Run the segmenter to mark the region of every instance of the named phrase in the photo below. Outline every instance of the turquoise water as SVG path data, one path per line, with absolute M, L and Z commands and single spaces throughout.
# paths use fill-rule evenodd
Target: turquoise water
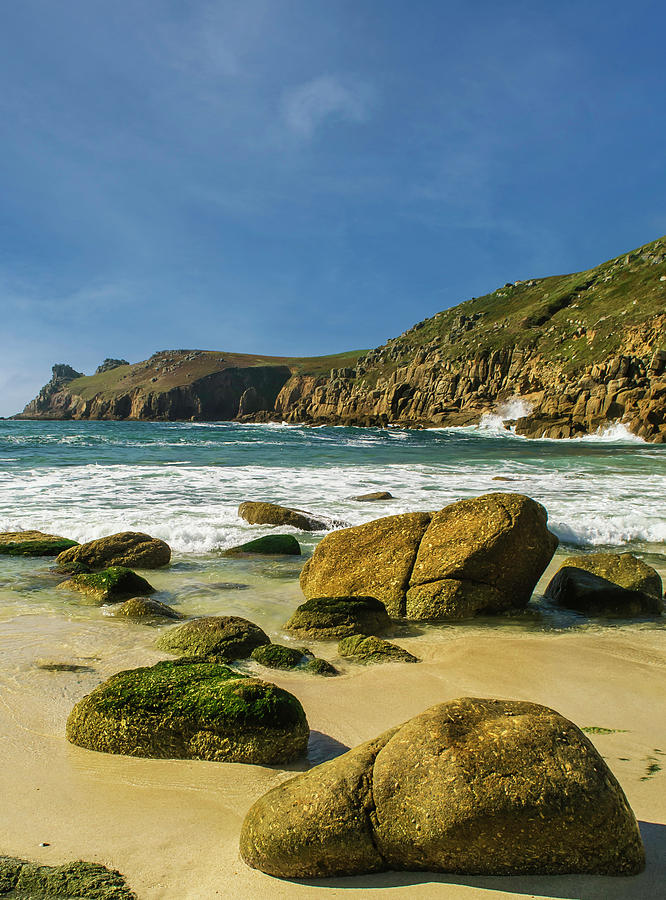
M 0 422 L 0 531 L 36 528 L 84 541 L 122 530 L 142 530 L 167 541 L 174 550 L 174 566 L 150 577 L 171 602 L 180 602 L 190 614 L 224 610 L 260 616 L 268 608 L 276 607 L 268 617 L 275 622 L 300 601 L 297 582 L 298 561 L 238 561 L 223 559 L 216 551 L 269 532 L 270 528 L 246 525 L 237 515 L 237 505 L 245 499 L 266 500 L 298 507 L 357 524 L 380 516 L 416 510 L 433 510 L 460 499 L 492 491 L 522 492 L 542 502 L 548 511 L 550 528 L 561 538 L 562 551 L 604 548 L 635 551 L 665 573 L 666 563 L 666 447 L 642 443 L 618 426 L 599 436 L 573 441 L 531 441 L 515 436 L 493 417 L 481 427 L 424 431 L 213 423 L 75 422 Z M 52 591 L 54 578 L 45 562 L 0 559 L 0 613 L 51 612 L 66 601 Z M 350 501 L 349 496 L 380 489 L 392 492 L 394 501 L 366 504 Z M 307 555 L 323 535 L 298 535 Z M 70 614 L 98 614 L 69 600 Z M 217 587 L 233 582 L 243 587 Z

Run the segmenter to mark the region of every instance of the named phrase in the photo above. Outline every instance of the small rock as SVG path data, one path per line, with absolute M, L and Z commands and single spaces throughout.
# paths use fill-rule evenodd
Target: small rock
M 360 502 L 369 502 L 390 500 L 395 499 L 391 493 L 387 491 L 378 491 L 350 497 L 350 500 Z
M 301 650 L 273 643 L 256 647 L 251 654 L 251 658 L 263 665 L 270 668 L 279 669 L 292 669 L 298 667 L 304 662 L 306 658 Z
M 335 527 L 344 527 L 347 523 L 326 517 L 314 515 L 299 509 L 294 509 L 266 502 L 246 501 L 239 505 L 238 515 L 250 524 L 284 525 L 289 526 L 305 531 L 322 531 L 329 530 Z
M 112 566 L 98 573 L 91 573 L 75 574 L 69 579 L 57 585 L 57 589 L 78 591 L 87 595 L 93 602 L 102 603 L 112 603 L 131 598 L 136 595 L 154 593 L 155 590 L 145 579 L 129 569 L 121 566 Z
M 352 635 L 341 640 L 338 644 L 338 653 L 345 658 L 350 658 L 358 662 L 366 664 L 371 663 L 396 662 L 418 662 L 417 658 L 402 648 L 388 641 L 374 636 L 360 635 Z
M 278 555 L 301 555 L 301 548 L 298 542 L 294 536 L 290 534 L 276 534 L 265 536 L 226 550 L 222 552 L 222 556 L 237 556 L 247 554 Z
M 315 658 L 308 661 L 304 667 L 304 670 L 313 674 L 324 676 L 334 676 L 339 675 L 339 671 L 329 662 L 321 658 Z
M 232 616 L 197 618 L 168 630 L 159 637 L 156 643 L 158 649 L 193 657 L 217 657 L 228 660 L 248 658 L 256 647 L 270 643 L 270 639 L 260 627 L 242 617 Z
M 372 597 L 345 597 L 329 598 L 325 597 L 311 599 L 300 605 L 285 625 L 285 630 L 299 637 L 324 640 L 336 639 L 361 632 L 371 633 L 385 630 L 390 627 L 391 622 L 385 607 L 381 602 Z
M 115 606 L 109 614 L 115 617 L 123 617 L 146 620 L 158 621 L 184 619 L 183 615 L 171 607 L 159 601 L 145 597 L 133 597 Z
M 91 570 L 104 569 L 111 566 L 120 566 L 152 569 L 165 566 L 170 562 L 171 550 L 165 542 L 140 532 L 123 532 L 76 546 L 59 554 L 56 561 L 59 568 L 64 571 L 70 571 L 71 565 L 82 565 Z
M 4 555 L 29 557 L 56 556 L 65 550 L 78 546 L 77 542 L 58 536 L 36 531 L 21 531 L 17 532 L 8 532 L 0 533 L 0 554 Z

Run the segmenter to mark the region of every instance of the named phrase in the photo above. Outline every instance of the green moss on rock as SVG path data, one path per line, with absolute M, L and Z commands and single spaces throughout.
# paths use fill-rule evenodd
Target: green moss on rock
M 371 663 L 396 662 L 418 662 L 417 658 L 402 648 L 390 642 L 374 636 L 354 635 L 343 639 L 338 644 L 338 653 L 345 658 L 350 658 L 358 662 L 366 664 Z
M 58 536 L 35 531 L 22 531 L 0 533 L 0 555 L 35 557 L 56 556 L 67 549 L 77 546 L 77 542 Z
M 115 617 L 136 619 L 146 622 L 154 622 L 183 619 L 183 615 L 171 607 L 154 599 L 145 597 L 133 597 L 115 606 L 111 614 Z
M 189 758 L 262 764 L 271 764 L 293 760 L 305 752 L 310 732 L 302 705 L 293 695 L 272 684 L 246 677 L 218 663 L 197 659 L 180 659 L 118 673 L 81 700 L 72 710 L 67 723 L 67 737 L 70 742 L 91 750 L 154 758 Z
M 312 674 L 324 676 L 334 676 L 339 675 L 339 671 L 328 661 L 320 658 L 313 658 L 306 663 L 304 670 Z
M 303 651 L 278 644 L 270 644 L 257 647 L 252 651 L 251 656 L 254 660 L 267 667 L 278 669 L 292 669 L 301 665 L 304 661 L 305 657 Z
M 78 591 L 85 594 L 95 602 L 102 603 L 113 603 L 128 599 L 140 594 L 151 594 L 155 592 L 155 588 L 150 585 L 148 581 L 131 570 L 121 566 L 112 566 L 99 573 L 91 573 L 75 574 L 69 579 L 58 585 L 58 589 Z
M 214 657 L 228 660 L 248 658 L 256 647 L 269 644 L 270 640 L 263 630 L 253 623 L 241 617 L 231 616 L 197 618 L 168 630 L 159 637 L 156 643 L 158 649 L 189 656 Z
M 327 597 L 313 598 L 300 605 L 284 627 L 291 633 L 304 638 L 327 639 L 336 639 L 360 632 L 371 633 L 387 630 L 391 623 L 384 604 L 373 597 Z
M 99 864 L 82 861 L 78 861 L 54 867 L 40 865 L 20 859 L 8 857 L 0 857 L 0 895 L 9 894 L 13 897 L 36 900 L 36 898 L 58 897 L 74 900 L 81 898 L 88 900 L 137 900 L 135 893 L 128 888 L 122 875 L 117 870 L 110 870 Z
M 275 534 L 264 536 L 235 547 L 225 550 L 222 555 L 227 556 L 237 556 L 245 554 L 278 555 L 289 555 L 296 556 L 301 555 L 301 548 L 298 542 L 294 536 L 290 534 Z

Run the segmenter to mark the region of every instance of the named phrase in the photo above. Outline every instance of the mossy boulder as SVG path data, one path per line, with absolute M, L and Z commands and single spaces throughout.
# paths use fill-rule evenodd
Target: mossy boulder
M 168 544 L 147 534 L 138 532 L 123 532 L 75 546 L 59 554 L 56 561 L 59 568 L 64 571 L 72 571 L 71 567 L 83 566 L 91 570 L 100 570 L 112 566 L 119 566 L 150 569 L 162 567 L 170 563 L 171 551 Z
M 281 669 L 293 669 L 303 664 L 308 657 L 302 650 L 272 643 L 256 647 L 251 654 L 251 658 L 263 665 L 270 668 Z
M 584 570 L 619 587 L 628 591 L 645 595 L 646 606 L 650 604 L 649 597 L 661 602 L 663 594 L 663 587 L 662 580 L 658 572 L 639 558 L 629 552 L 620 554 L 604 553 L 594 553 L 568 557 L 562 561 L 562 567 L 573 567 Z
M 171 607 L 154 599 L 146 597 L 133 597 L 115 606 L 111 612 L 112 616 L 120 618 L 128 618 L 152 622 L 184 619 L 183 615 Z
M 126 884 L 122 875 L 117 870 L 110 870 L 99 864 L 82 861 L 78 861 L 58 866 L 41 865 L 17 858 L 0 856 L 0 895 L 8 894 L 16 898 L 43 898 L 58 897 L 74 900 L 81 898 L 88 900 L 137 900 L 136 895 Z
M 307 662 L 304 667 L 304 670 L 312 674 L 329 677 L 339 675 L 339 670 L 329 662 L 321 658 L 315 657 Z
M 585 874 L 632 875 L 644 869 L 644 851 L 636 820 L 618 782 L 590 741 L 575 725 L 553 710 L 530 702 L 465 698 L 434 706 L 400 726 L 272 789 L 254 804 L 243 823 L 240 841 L 241 856 L 249 865 L 276 877 L 296 878 L 350 875 L 390 870 L 424 870 L 468 875 Z
M 5 532 L 0 534 L 0 555 L 21 556 L 31 557 L 56 556 L 66 550 L 77 546 L 77 542 L 63 537 L 32 530 L 33 531 Z
M 238 515 L 250 524 L 286 526 L 290 526 L 300 530 L 309 532 L 329 530 L 334 527 L 347 524 L 341 521 L 321 516 L 316 516 L 303 510 L 286 507 L 276 504 L 258 501 L 245 501 L 239 505 Z
M 158 649 L 187 656 L 214 657 L 228 660 L 248 658 L 256 647 L 269 644 L 270 640 L 263 630 L 255 624 L 241 617 L 233 616 L 222 616 L 218 617 L 203 617 L 192 620 L 165 631 L 157 640 L 156 645 Z
M 340 656 L 365 664 L 372 663 L 397 662 L 419 662 L 416 657 L 402 648 L 390 642 L 375 636 L 359 635 L 353 635 L 341 640 L 338 644 L 338 652 Z
M 241 556 L 245 554 L 278 555 L 289 555 L 296 556 L 301 555 L 301 548 L 298 542 L 294 536 L 290 534 L 275 534 L 261 537 L 238 546 L 224 550 L 222 556 Z
M 385 607 L 381 602 L 373 597 L 321 597 L 310 599 L 298 607 L 284 627 L 286 631 L 298 637 L 308 639 L 332 640 L 361 632 L 370 634 L 383 631 L 390 627 L 391 622 Z
M 305 598 L 369 596 L 379 599 L 393 617 L 403 613 L 405 594 L 421 540 L 431 521 L 430 513 L 410 513 L 401 515 L 385 517 L 354 527 L 333 532 L 325 537 L 316 547 L 313 557 L 305 565 L 299 578 Z
M 112 566 L 100 572 L 76 574 L 67 580 L 57 585 L 57 589 L 77 591 L 85 594 L 92 603 L 114 603 L 131 598 L 137 595 L 154 593 L 155 589 L 142 577 L 138 575 L 130 569 L 120 566 Z
M 272 684 L 244 676 L 218 663 L 198 659 L 181 659 L 161 662 L 151 667 L 123 671 L 113 676 L 76 704 L 67 721 L 67 737 L 70 742 L 87 749 L 133 756 L 181 759 L 187 758 L 259 764 L 276 764 L 290 761 L 306 753 L 309 729 L 303 708 L 294 696 Z
M 564 566 L 556 574 L 546 588 L 545 596 L 559 606 L 590 615 L 633 617 L 660 615 L 663 609 L 662 599 L 638 590 L 630 590 L 620 586 L 583 568 L 572 566 Z

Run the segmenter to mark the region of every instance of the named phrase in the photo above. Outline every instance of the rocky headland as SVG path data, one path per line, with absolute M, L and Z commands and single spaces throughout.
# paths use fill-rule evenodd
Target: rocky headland
M 65 364 L 53 366 L 53 377 L 18 418 L 283 421 L 310 424 L 433 426 L 469 425 L 498 410 L 505 420 L 514 420 L 516 432 L 531 437 L 565 438 L 594 432 L 610 423 L 621 422 L 646 441 L 666 443 L 666 238 L 662 238 L 581 273 L 513 281 L 485 296 L 471 299 L 420 322 L 401 335 L 372 350 L 309 358 L 266 357 L 198 350 L 163 351 L 131 366 L 124 360 L 106 359 L 93 376 L 85 376 Z

